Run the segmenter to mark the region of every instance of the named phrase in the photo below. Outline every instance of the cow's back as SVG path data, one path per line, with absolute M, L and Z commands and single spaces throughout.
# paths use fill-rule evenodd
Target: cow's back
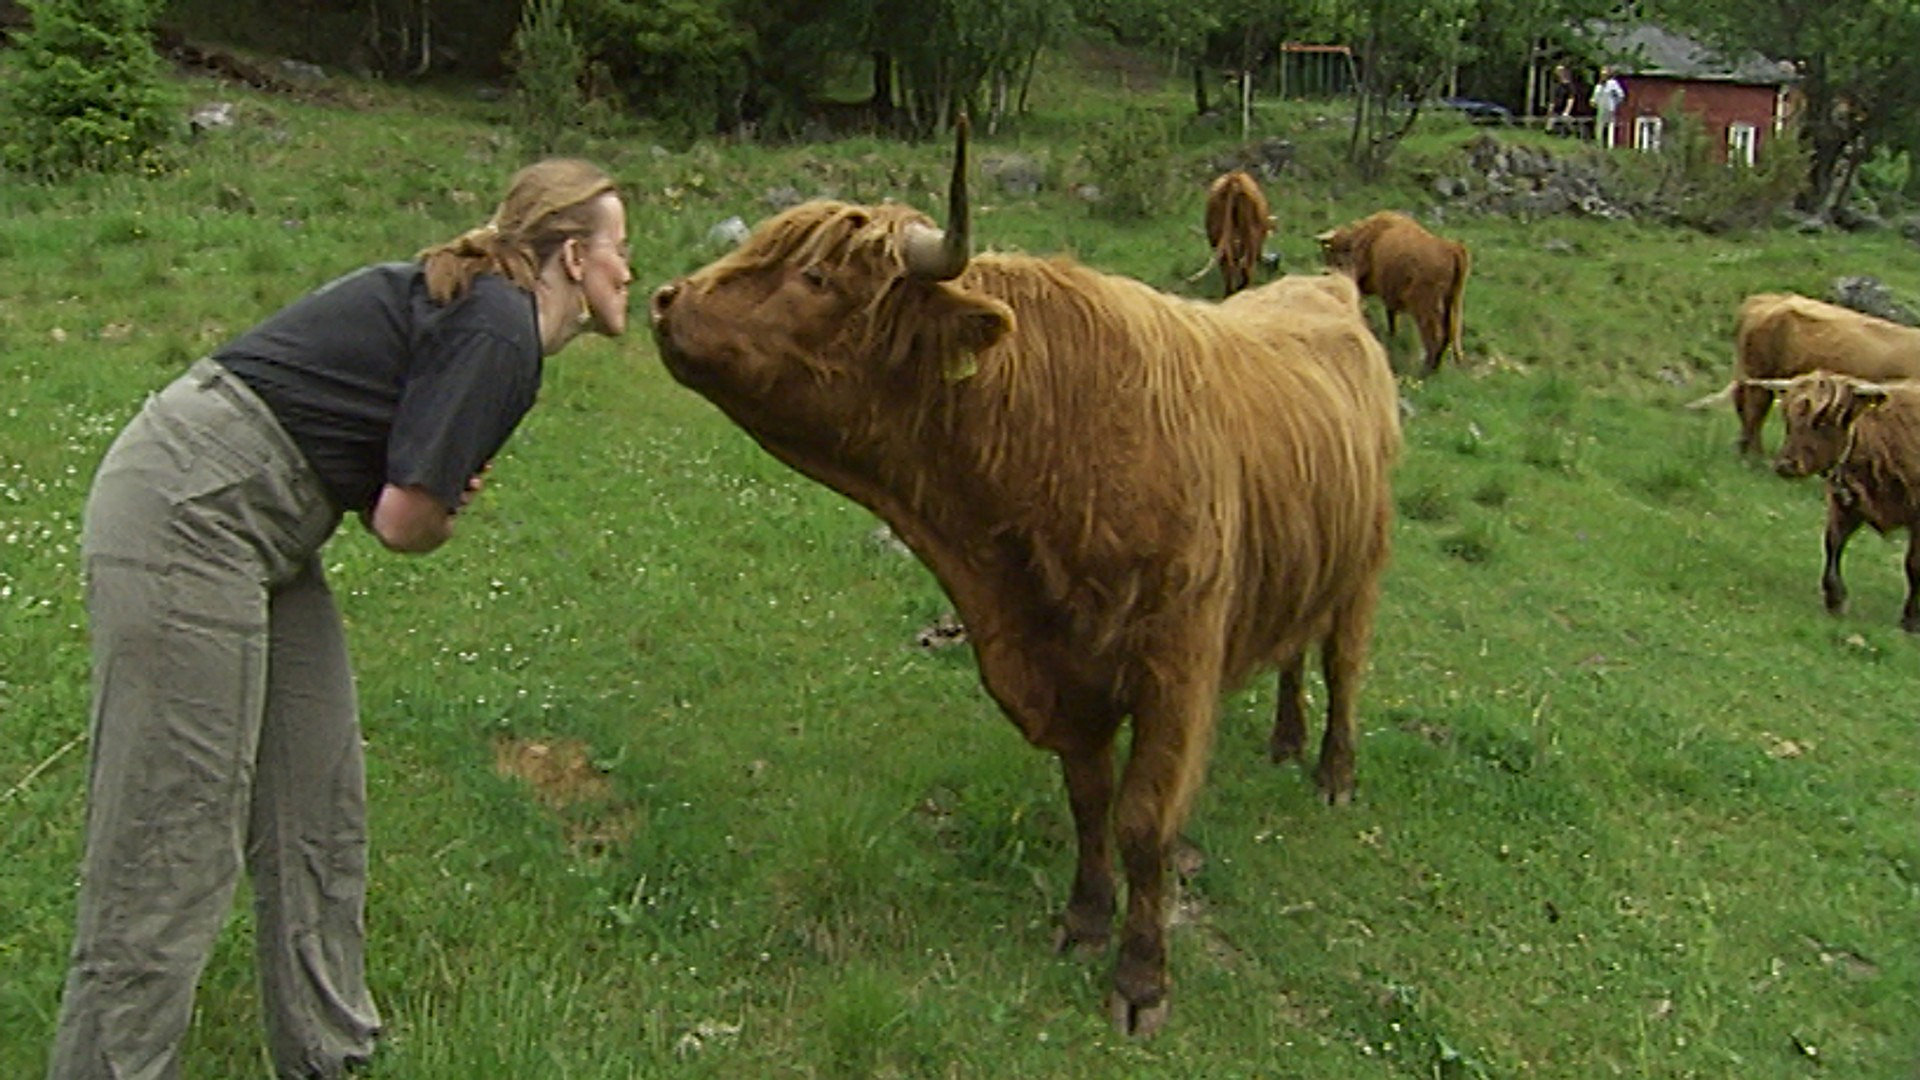
M 1245 372 L 1223 364 L 1222 388 L 1248 405 L 1244 421 L 1260 428 L 1245 435 L 1248 519 L 1242 539 L 1244 564 L 1255 569 L 1253 579 L 1242 583 L 1236 621 L 1246 628 L 1247 654 L 1229 658 L 1230 671 L 1264 659 L 1254 650 L 1294 651 L 1318 631 L 1318 617 L 1356 588 L 1368 586 L 1386 561 L 1391 514 L 1389 472 L 1401 449 L 1398 392 L 1385 349 L 1364 321 L 1357 284 L 1345 274 L 1288 275 L 1220 303 L 1218 311 L 1261 344 Z
M 1465 256 L 1464 247 L 1456 242 L 1434 235 L 1409 219 L 1401 218 L 1379 232 L 1371 246 L 1370 266 L 1374 292 L 1409 307 L 1423 303 L 1450 304 L 1453 284 L 1463 267 Z
M 1736 330 L 1737 374 L 1745 378 L 1789 378 L 1819 369 L 1875 381 L 1889 381 L 1920 377 L 1920 330 L 1795 294 L 1754 294 L 1742 302 Z
M 999 526 L 1030 544 L 1052 598 L 1100 629 L 1091 638 L 1142 651 L 1158 612 L 1227 601 L 1225 676 L 1233 679 L 1277 652 L 1302 647 L 1344 590 L 1371 584 L 1385 558 L 1390 507 L 1389 470 L 1399 448 L 1397 391 L 1383 351 L 1360 316 L 1357 300 L 1316 313 L 1245 315 L 1258 307 L 1192 303 L 1072 264 L 1010 256 L 980 256 L 964 281 L 1005 301 L 1014 311 L 1016 331 L 979 358 L 978 419 L 998 432 L 971 449 L 1007 505 Z

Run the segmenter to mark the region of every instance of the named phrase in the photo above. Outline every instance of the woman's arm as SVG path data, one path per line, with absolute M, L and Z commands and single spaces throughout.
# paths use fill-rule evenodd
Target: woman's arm
M 435 549 L 451 538 L 455 512 L 421 487 L 389 485 L 383 487 L 372 509 L 363 515 L 363 521 L 386 548 L 401 553 L 425 553 Z
M 433 550 L 452 537 L 454 515 L 469 504 L 482 488 L 492 464 L 489 460 L 479 472 L 469 478 L 456 507 L 450 509 L 422 487 L 387 485 L 383 487 L 372 510 L 362 515 L 364 523 L 389 550 L 406 553 L 425 553 Z

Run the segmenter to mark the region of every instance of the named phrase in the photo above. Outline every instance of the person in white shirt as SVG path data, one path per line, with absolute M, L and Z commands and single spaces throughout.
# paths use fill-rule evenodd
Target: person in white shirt
M 1591 103 L 1595 109 L 1595 139 L 1604 147 L 1610 148 L 1615 145 L 1614 118 L 1619 107 L 1626 97 L 1626 91 L 1609 67 L 1602 67 L 1591 95 Z

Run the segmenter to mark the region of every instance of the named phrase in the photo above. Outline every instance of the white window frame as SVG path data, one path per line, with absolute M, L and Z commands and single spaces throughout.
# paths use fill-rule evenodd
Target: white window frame
M 1642 115 L 1634 119 L 1634 149 L 1646 152 L 1656 152 L 1660 150 L 1663 125 L 1663 118 L 1657 115 L 1649 116 Z
M 1739 164 L 1751 167 L 1755 164 L 1755 158 L 1757 142 L 1757 127 L 1752 123 L 1736 121 L 1729 124 L 1728 131 L 1728 146 L 1727 159 L 1730 164 Z

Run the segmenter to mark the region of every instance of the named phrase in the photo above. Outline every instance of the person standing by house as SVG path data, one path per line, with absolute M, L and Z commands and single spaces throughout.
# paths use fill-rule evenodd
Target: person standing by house
M 243 868 L 253 884 L 256 958 L 268 1050 L 278 1077 L 332 1080 L 370 1057 L 381 1024 L 364 976 L 367 830 L 362 736 L 341 616 L 324 577 L 321 547 L 350 511 L 390 550 L 424 554 L 449 540 L 499 450 L 536 400 L 544 361 L 586 330 L 614 337 L 627 328 L 629 280 L 625 208 L 612 180 L 594 164 L 553 158 L 519 170 L 491 220 L 410 260 L 363 267 L 297 300 L 200 361 L 149 399 L 104 455 L 85 507 L 81 541 L 93 658 L 90 774 L 76 927 L 49 1067 L 51 1080 L 175 1079 L 198 980 L 228 915 Z
M 1603 147 L 1612 148 L 1615 144 L 1614 120 L 1619 108 L 1626 98 L 1626 91 L 1610 67 L 1602 67 L 1591 95 L 1591 102 L 1595 110 L 1595 138 Z
M 1572 133 L 1575 129 L 1575 122 L 1572 114 L 1576 99 L 1576 85 L 1570 70 L 1565 63 L 1555 64 L 1552 74 L 1546 129 L 1548 133 Z

